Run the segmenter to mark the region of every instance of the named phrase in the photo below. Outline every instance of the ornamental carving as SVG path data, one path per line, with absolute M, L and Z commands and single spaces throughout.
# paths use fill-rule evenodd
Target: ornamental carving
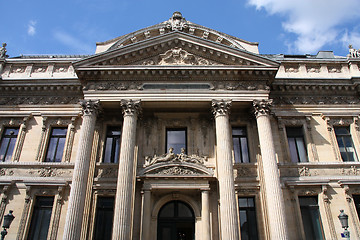
M 115 178 L 117 177 L 118 169 L 113 167 L 108 167 L 110 168 L 102 168 L 98 170 L 98 174 L 97 177 L 100 178 Z
M 232 100 L 212 100 L 212 111 L 215 117 L 216 116 L 221 115 L 225 115 L 230 113 L 231 101 Z
M 14 175 L 14 171 L 9 169 L 1 168 L 0 169 L 0 176 L 10 176 Z
M 132 101 L 134 100 L 123 100 L 125 99 L 121 100 L 121 104 L 122 110 L 124 115 L 130 115 L 139 114 L 141 111 L 140 100 Z
M 82 100 L 81 99 L 80 104 L 83 109 L 84 116 L 85 115 L 97 114 L 99 110 L 100 106 L 100 104 L 99 100 L 94 100 L 96 101 L 90 100 Z
M 181 13 L 179 12 L 175 12 L 174 11 L 173 16 L 167 21 L 163 23 L 167 26 L 165 27 L 169 29 L 172 31 L 182 31 L 188 28 L 188 23 L 185 18 L 183 18 Z
M 285 72 L 292 73 L 298 73 L 299 71 L 299 66 L 286 66 L 285 68 Z
M 271 109 L 270 108 L 272 104 L 273 100 L 269 99 L 271 100 L 255 100 L 253 101 L 254 113 L 256 117 L 258 117 L 262 115 L 269 115 L 271 113 Z
M 356 166 L 351 166 L 350 169 L 344 169 L 344 168 L 340 171 L 342 171 L 342 175 L 358 175 L 359 173 L 359 171 Z
M 199 175 L 199 173 L 193 170 L 192 170 L 177 166 L 166 169 L 163 169 L 163 170 L 157 173 L 157 174 L 162 175 Z
M 33 175 L 35 174 L 39 176 L 40 177 L 55 177 L 63 175 L 66 172 L 56 169 L 58 168 L 44 167 L 36 171 L 31 170 L 30 169 L 29 174 Z
M 302 168 L 298 168 L 299 177 L 300 176 L 311 176 L 311 174 L 309 168 L 303 167 Z
M 203 163 L 208 160 L 206 156 L 202 157 L 196 155 L 192 155 L 188 156 L 189 155 L 185 154 L 185 150 L 183 147 L 180 154 L 176 154 L 173 152 L 174 148 L 170 148 L 168 153 L 160 156 L 148 157 L 150 156 L 145 157 L 145 162 L 144 167 L 147 167 L 153 165 L 157 163 L 161 163 L 165 162 L 172 163 L 176 162 L 181 163 L 186 163 L 205 164 Z
M 302 189 L 304 190 L 300 190 L 298 193 L 299 196 L 313 196 L 318 195 L 318 191 L 311 189 Z
M 74 104 L 78 103 L 80 96 L 70 97 L 64 97 L 46 96 L 42 96 L 40 97 L 0 97 L 0 105 L 19 105 L 24 104 L 28 105 L 49 104 Z
M 302 104 L 307 105 L 314 104 L 318 105 L 331 104 L 355 104 L 360 103 L 360 99 L 358 97 L 354 96 L 310 96 L 288 97 L 284 96 L 286 97 L 274 97 L 274 103 L 277 104 Z
M 167 51 L 163 54 L 160 54 L 158 58 L 150 59 L 146 60 L 142 62 L 142 65 L 213 65 L 217 63 L 215 63 L 206 59 L 194 55 L 186 51 L 181 48 L 176 47 Z M 216 65 L 220 65 L 222 64 L 218 64 Z
M 309 73 L 320 73 L 320 66 L 306 66 L 308 74 Z

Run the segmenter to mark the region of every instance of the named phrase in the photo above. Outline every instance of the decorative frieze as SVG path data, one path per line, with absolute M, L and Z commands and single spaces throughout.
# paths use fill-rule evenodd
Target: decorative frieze
M 164 25 L 169 29 L 172 31 L 182 31 L 188 28 L 188 23 L 185 18 L 183 18 L 181 13 L 179 12 L 174 12 L 173 15 L 168 21 L 164 22 Z
M 278 105 L 285 104 L 300 104 L 309 105 L 313 104 L 317 105 L 332 104 L 338 105 L 339 104 L 356 104 L 360 103 L 360 99 L 358 97 L 354 96 L 295 96 L 297 97 L 291 96 L 275 96 L 273 97 L 274 101 L 274 104 Z

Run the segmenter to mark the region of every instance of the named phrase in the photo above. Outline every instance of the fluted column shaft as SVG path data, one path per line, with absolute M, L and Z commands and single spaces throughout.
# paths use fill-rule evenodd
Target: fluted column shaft
M 135 165 L 134 153 L 136 134 L 137 117 L 140 106 L 140 101 L 123 101 L 121 103 L 123 109 L 124 119 L 123 124 L 121 144 L 117 185 L 115 205 L 114 220 L 112 238 L 114 240 L 131 240 L 133 200 L 134 178 L 135 180 L 134 171 L 134 163 Z
M 142 229 L 141 240 L 146 240 L 149 238 L 150 234 L 150 230 L 151 214 L 151 191 L 149 190 L 144 190 L 143 193 L 143 208 L 142 225 Z
M 202 240 L 211 240 L 211 236 L 210 223 L 211 225 L 210 217 L 209 198 L 209 191 L 207 188 L 206 190 L 202 190 L 201 194 L 202 198 L 202 208 L 201 212 L 202 216 L 203 228 Z
M 217 168 L 219 185 L 220 203 L 221 234 L 223 240 L 239 240 L 239 230 L 237 214 L 235 189 L 232 157 L 232 137 L 230 131 L 230 126 L 228 113 L 231 103 L 230 101 L 217 101 L 213 100 L 212 105 L 215 117 L 216 133 L 217 155 Z
M 92 145 L 97 113 L 99 102 L 90 100 L 81 102 L 83 109 L 83 121 L 82 123 L 77 154 L 74 169 L 69 200 L 64 232 L 63 239 L 66 240 L 79 240 L 80 238 L 86 192 L 89 169 Z
M 270 111 L 271 101 L 262 100 L 264 101 L 254 101 L 255 114 L 256 116 L 260 145 L 264 180 L 267 211 L 270 234 L 272 240 L 277 240 L 288 239 L 288 236 L 286 222 L 285 209 L 283 195 L 281 187 L 280 177 L 275 155 L 275 151 L 271 129 L 270 116 Z

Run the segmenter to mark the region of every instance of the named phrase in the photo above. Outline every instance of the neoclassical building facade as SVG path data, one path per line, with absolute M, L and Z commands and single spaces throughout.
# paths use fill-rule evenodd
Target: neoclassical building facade
M 105 42 L 97 43 L 96 54 L 87 56 L 31 55 L 7 57 L 5 43 L 0 51 L 0 199 L 0 219 L 12 209 L 15 218 L 8 232 L 7 239 L 120 240 L 152 240 L 341 239 L 342 228 L 338 216 L 342 209 L 349 217 L 349 229 L 352 239 L 360 239 L 360 165 L 359 161 L 360 147 L 360 53 L 351 48 L 349 56 L 339 57 L 328 51 L 321 51 L 316 55 L 259 54 L 258 43 L 249 42 L 188 21 L 177 11 L 169 20 Z

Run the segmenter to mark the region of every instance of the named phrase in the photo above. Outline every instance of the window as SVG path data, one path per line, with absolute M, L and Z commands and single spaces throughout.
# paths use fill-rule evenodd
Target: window
M 302 127 L 287 127 L 286 130 L 289 148 L 291 159 L 291 161 L 295 163 L 300 162 L 307 162 L 308 160 L 307 153 L 305 145 L 304 136 Z
M 233 128 L 232 131 L 233 144 L 234 152 L 234 157 L 235 163 L 249 163 L 249 155 L 247 139 L 247 132 L 245 127 L 240 127 L 242 128 Z
M 349 127 L 334 127 L 336 137 L 341 156 L 343 161 L 346 162 L 354 161 L 358 161 L 358 159 L 355 151 L 353 142 L 351 136 Z
M 355 206 L 358 216 L 358 217 L 360 221 L 360 195 L 353 195 L 353 198 Z
M 47 238 L 50 222 L 52 210 L 54 199 L 54 197 L 36 197 L 35 202 L 35 206 L 33 212 L 29 229 L 28 240 L 46 240 Z
M 120 144 L 121 138 L 121 128 L 119 127 L 109 127 L 107 130 L 105 143 L 104 154 L 103 162 L 106 163 L 118 163 L 119 159 Z
M 187 140 L 186 142 L 187 136 L 186 129 L 184 128 L 180 128 L 182 129 L 166 129 L 166 152 L 170 149 L 168 148 L 172 148 L 175 150 L 173 151 L 175 154 L 179 154 L 181 153 L 181 149 L 184 148 L 185 149 L 185 153 L 187 153 Z
M 109 240 L 111 239 L 113 223 L 114 203 L 114 197 L 98 197 L 97 202 L 95 221 L 93 240 Z
M 302 219 L 306 239 L 321 240 L 325 239 L 324 238 L 319 210 L 317 197 L 299 197 L 299 201 Z
M 0 161 L 4 162 L 11 161 L 12 156 L 15 146 L 19 130 L 18 128 L 5 128 L 4 131 L 1 141 L 0 148 Z
M 258 239 L 257 226 L 256 213 L 255 206 L 255 202 L 253 197 L 239 197 L 239 215 L 240 219 L 241 237 L 242 240 L 254 240 Z
M 49 142 L 45 161 L 48 162 L 61 162 L 65 145 L 67 130 L 67 128 L 52 128 Z

